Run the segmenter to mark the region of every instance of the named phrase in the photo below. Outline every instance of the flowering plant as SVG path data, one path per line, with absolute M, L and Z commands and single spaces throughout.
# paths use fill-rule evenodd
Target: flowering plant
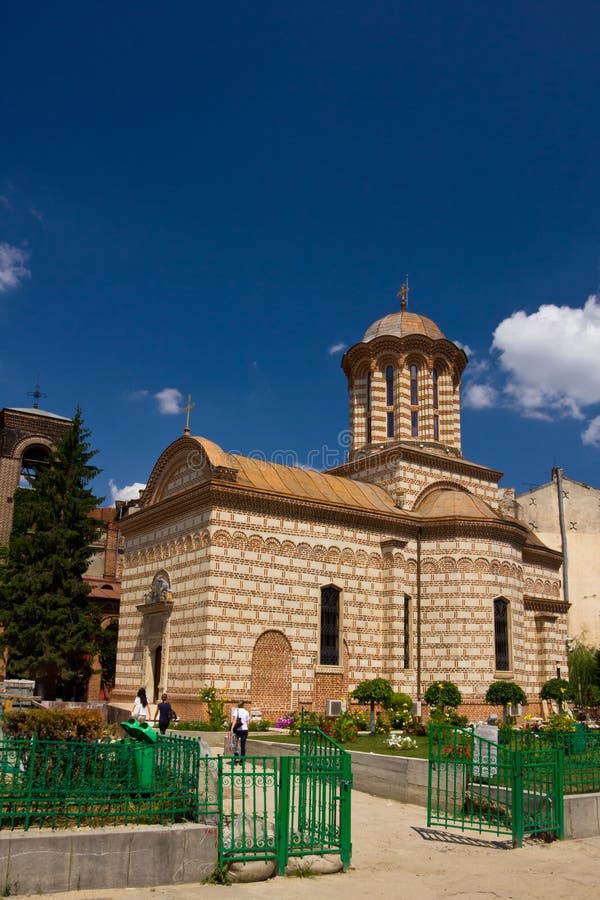
M 415 740 L 402 732 L 390 733 L 387 742 L 388 747 L 395 750 L 412 750 L 417 749 L 418 746 Z
M 471 749 L 469 744 L 459 744 L 455 745 L 451 745 L 446 745 L 442 747 L 442 757 L 449 759 L 471 759 Z

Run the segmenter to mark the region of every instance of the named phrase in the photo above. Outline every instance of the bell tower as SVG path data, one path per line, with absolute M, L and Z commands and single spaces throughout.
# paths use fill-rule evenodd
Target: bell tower
M 39 409 L 37 402 L 42 395 L 36 385 L 33 407 L 27 408 L 5 408 L 0 411 L 0 548 L 8 543 L 12 525 L 14 496 L 22 477 L 34 475 L 36 469 L 44 464 L 56 442 L 70 427 L 71 419 Z
M 350 459 L 357 454 L 364 455 L 396 442 L 410 442 L 422 447 L 438 448 L 462 457 L 460 423 L 460 381 L 468 359 L 464 351 L 448 340 L 432 320 L 422 315 L 408 311 L 408 285 L 404 284 L 398 295 L 401 299 L 401 310 L 379 319 L 368 328 L 362 340 L 347 351 L 342 360 L 342 366 L 348 380 L 351 436 Z

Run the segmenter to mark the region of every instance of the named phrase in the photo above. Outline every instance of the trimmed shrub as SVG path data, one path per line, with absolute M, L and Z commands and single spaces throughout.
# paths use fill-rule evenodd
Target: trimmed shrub
M 39 739 L 58 740 L 96 741 L 108 736 L 109 731 L 99 710 L 57 709 L 44 709 L 26 710 L 20 709 L 5 713 L 3 720 L 3 726 L 6 733 L 12 737 L 27 738 L 31 737 L 35 734 Z
M 425 702 L 431 707 L 435 707 L 436 709 L 450 707 L 456 709 L 462 702 L 462 696 L 460 691 L 454 683 L 442 680 L 432 683 L 427 689 L 424 696 Z

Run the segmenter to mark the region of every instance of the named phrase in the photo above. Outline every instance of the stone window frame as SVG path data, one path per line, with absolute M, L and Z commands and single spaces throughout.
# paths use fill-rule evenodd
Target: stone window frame
M 511 677 L 513 669 L 512 646 L 512 628 L 511 603 L 506 597 L 499 595 L 493 599 L 492 604 L 493 628 L 494 650 L 494 666 L 496 677 L 500 679 Z M 499 641 L 496 610 L 499 603 L 504 604 L 506 620 L 505 624 L 506 632 L 505 636 L 506 646 L 506 667 L 500 668 L 498 666 L 499 659 L 498 646 Z
M 329 582 L 320 586 L 319 591 L 317 642 L 317 655 L 316 672 L 339 672 L 343 671 L 343 589 L 333 582 Z M 322 631 L 322 623 L 323 591 L 332 588 L 337 591 L 338 608 L 337 613 L 337 645 L 338 659 L 337 663 L 322 663 L 322 643 L 321 639 Z

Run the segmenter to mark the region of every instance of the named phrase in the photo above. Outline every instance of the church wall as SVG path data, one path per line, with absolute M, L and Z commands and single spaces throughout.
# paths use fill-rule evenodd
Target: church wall
M 498 508 L 498 489 L 497 482 L 462 472 L 459 467 L 455 469 L 437 464 L 436 458 L 433 454 L 422 463 L 405 456 L 401 447 L 381 456 L 375 455 L 349 462 L 344 468 L 344 473 L 333 470 L 333 474 L 345 474 L 349 477 L 380 485 L 394 496 L 404 495 L 403 508 L 409 510 L 413 508 L 417 499 L 424 489 L 435 483 L 460 485 L 483 499 L 494 508 Z
M 114 698 L 130 701 L 141 683 L 148 687 L 149 647 L 163 641 L 163 672 L 160 690 L 167 689 L 180 715 L 199 715 L 199 689 L 212 685 L 224 691 L 233 703 L 242 698 L 269 718 L 303 705 L 324 713 L 326 700 L 344 698 L 359 681 L 380 676 L 388 678 L 394 688 L 416 696 L 416 541 L 394 541 L 378 533 L 337 523 L 300 520 L 218 507 L 127 540 L 122 593 L 118 670 Z M 523 593 L 558 600 L 559 581 L 544 568 L 522 564 L 521 548 L 485 536 L 425 539 L 421 552 L 421 695 L 432 681 L 443 678 L 458 683 L 467 706 L 480 710 L 484 692 L 496 676 L 493 631 L 493 600 L 502 595 L 510 604 L 511 638 L 514 669 L 497 676 L 514 678 L 534 700 L 543 682 L 552 676 L 565 636 L 559 620 L 524 610 Z M 329 583 L 341 589 L 343 651 L 339 667 L 318 667 L 320 589 Z M 168 573 L 172 590 L 172 607 L 156 614 L 137 610 L 158 571 Z M 411 597 L 410 667 L 404 670 L 403 596 Z M 269 677 L 266 661 L 270 644 L 277 677 Z

